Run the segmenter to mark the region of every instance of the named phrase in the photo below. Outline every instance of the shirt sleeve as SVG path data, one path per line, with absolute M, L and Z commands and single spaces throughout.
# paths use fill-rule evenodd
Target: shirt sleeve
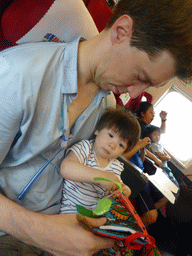
M 155 153 L 157 152 L 161 152 L 159 145 L 155 143 L 151 143 L 151 149 L 152 153 L 156 154 Z
M 19 94 L 18 83 L 15 81 L 18 81 L 17 76 L 14 71 L 14 66 L 4 57 L 3 52 L 0 55 L 0 162 L 1 164 L 10 149 L 16 135 L 19 134 L 19 129 L 22 116 L 22 112 L 21 101 Z
M 67 154 L 69 151 L 73 151 L 77 157 L 80 163 L 85 164 L 86 164 L 86 163 L 88 157 L 90 146 L 90 142 L 87 140 L 83 140 L 75 144 L 70 148 L 68 149 Z
M 124 164 L 117 159 L 114 159 L 110 166 L 112 167 L 112 169 L 113 173 L 114 173 L 119 176 L 121 176 L 121 172 L 124 170 Z

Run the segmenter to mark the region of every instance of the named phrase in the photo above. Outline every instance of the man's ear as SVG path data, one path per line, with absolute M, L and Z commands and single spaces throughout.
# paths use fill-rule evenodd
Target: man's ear
M 111 39 L 113 44 L 115 43 L 119 43 L 126 38 L 126 37 L 131 38 L 133 30 L 133 22 L 132 18 L 128 15 L 123 15 L 117 19 L 111 28 Z

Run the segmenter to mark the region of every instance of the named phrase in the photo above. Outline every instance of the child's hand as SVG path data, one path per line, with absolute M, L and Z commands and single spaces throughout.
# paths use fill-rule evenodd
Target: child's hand
M 121 182 L 122 190 L 123 188 L 123 192 L 127 198 L 128 197 L 131 195 L 131 190 L 128 186 Z M 116 190 L 113 194 L 117 196 L 121 193 L 119 188 L 118 190 Z
M 95 182 L 107 190 L 111 193 L 113 193 L 113 192 L 118 190 L 118 186 L 115 183 L 107 181 L 102 180 L 98 180 L 100 181 Z M 121 183 L 121 181 L 119 177 L 115 174 L 111 172 L 104 172 L 102 176 L 103 177 L 109 179 L 109 180 Z

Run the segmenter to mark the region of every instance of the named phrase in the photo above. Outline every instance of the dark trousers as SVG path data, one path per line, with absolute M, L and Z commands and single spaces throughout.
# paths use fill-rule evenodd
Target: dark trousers
M 46 252 L 45 252 L 40 249 L 33 246 L 30 246 L 25 244 L 19 240 L 9 235 L 3 235 L 5 236 L 0 236 L 0 256 L 39 256 L 49 256 L 53 255 Z

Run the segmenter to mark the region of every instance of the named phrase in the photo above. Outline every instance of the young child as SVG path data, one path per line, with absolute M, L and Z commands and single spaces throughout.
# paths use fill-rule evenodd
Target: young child
M 151 145 L 149 149 L 152 153 L 156 155 L 162 162 L 162 167 L 161 167 L 166 175 L 170 178 L 172 182 L 174 182 L 179 188 L 179 185 L 167 163 L 171 158 L 170 157 L 166 152 L 163 147 L 159 142 L 160 142 L 161 130 L 159 127 L 152 125 L 150 128 L 150 132 L 149 136 L 151 140 Z
M 119 157 L 124 152 L 132 149 L 138 142 L 140 135 L 140 126 L 135 116 L 131 112 L 124 109 L 117 109 L 111 109 L 106 111 L 101 118 L 94 133 L 96 139 L 90 140 L 83 140 L 71 147 L 68 151 L 66 156 L 61 165 L 61 175 L 65 178 L 64 182 L 63 195 L 60 212 L 67 214 L 77 214 L 77 209 L 76 205 L 81 205 L 88 209 L 93 210 L 97 205 L 98 200 L 110 193 L 119 193 L 118 187 L 114 183 L 103 181 L 96 182 L 92 179 L 95 177 L 104 177 L 121 183 L 120 175 L 124 168 L 122 163 L 115 158 Z M 128 198 L 131 192 L 132 191 L 124 184 L 122 184 L 124 193 Z

